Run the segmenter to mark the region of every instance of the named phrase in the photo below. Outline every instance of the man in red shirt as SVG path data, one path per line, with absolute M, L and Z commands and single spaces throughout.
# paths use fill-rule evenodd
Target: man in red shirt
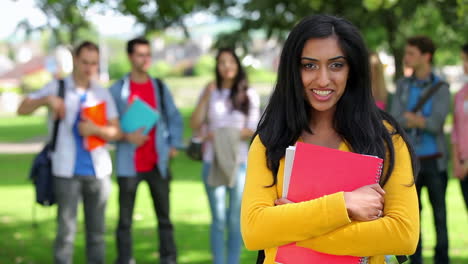
M 169 159 L 176 155 L 176 147 L 181 146 L 182 132 L 182 119 L 173 101 L 169 91 L 162 82 L 156 81 L 148 75 L 148 69 L 151 64 L 151 51 L 149 43 L 146 39 L 138 38 L 127 42 L 127 53 L 132 66 L 130 74 L 117 82 L 110 88 L 120 115 L 124 113 L 133 101 L 138 98 L 146 103 L 152 108 L 160 112 L 161 117 L 157 124 L 145 136 L 143 132 L 145 127 L 131 133 L 124 134 L 123 138 L 117 143 L 117 171 L 119 190 L 119 221 L 116 233 L 118 256 L 116 263 L 121 264 L 128 264 L 135 263 L 132 251 L 132 239 L 131 234 L 132 218 L 136 194 L 139 183 L 144 179 L 149 185 L 158 221 L 160 264 L 176 264 L 176 247 L 173 232 L 173 228 L 169 215 L 169 187 L 170 175 L 168 167 Z

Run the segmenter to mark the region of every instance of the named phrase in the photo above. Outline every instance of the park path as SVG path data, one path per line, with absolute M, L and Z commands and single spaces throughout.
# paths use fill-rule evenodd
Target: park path
M 45 141 L 45 137 L 38 137 L 22 142 L 0 142 L 0 154 L 26 154 L 37 153 L 41 150 L 44 145 Z

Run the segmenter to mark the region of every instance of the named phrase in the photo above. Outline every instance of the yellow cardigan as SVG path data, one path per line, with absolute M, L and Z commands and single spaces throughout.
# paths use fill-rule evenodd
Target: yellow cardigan
M 353 221 L 348 217 L 343 192 L 333 194 L 309 201 L 278 206 L 274 206 L 274 201 L 281 196 L 283 183 L 284 157 L 280 162 L 277 185 L 270 187 L 264 187 L 272 184 L 272 173 L 266 166 L 265 147 L 257 135 L 250 148 L 248 157 L 246 182 L 243 196 L 241 214 L 241 230 L 245 245 L 250 250 L 256 250 L 265 249 L 265 264 L 274 263 L 277 247 L 296 241 L 297 245 L 325 253 L 337 255 L 369 256 L 369 264 L 385 264 L 384 255 L 409 255 L 414 253 L 419 237 L 419 213 L 417 195 L 413 179 L 412 167 L 408 149 L 404 141 L 400 136 L 396 135 L 393 139 L 395 151 L 395 165 L 391 177 L 383 188 L 386 192 L 383 217 L 377 220 L 366 222 Z M 346 144 L 341 144 L 340 150 L 350 151 Z

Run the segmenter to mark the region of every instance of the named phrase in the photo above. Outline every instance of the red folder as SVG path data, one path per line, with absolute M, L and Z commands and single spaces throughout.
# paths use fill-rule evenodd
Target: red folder
M 306 201 L 322 197 L 322 196 L 342 191 L 352 191 L 366 185 L 378 183 L 381 175 L 383 164 L 383 160 L 377 157 L 342 151 L 300 142 L 296 145 L 287 198 L 291 201 L 296 202 Z M 315 263 L 342 264 L 361 263 L 363 258 L 359 257 L 330 255 L 314 251 L 310 249 L 299 247 L 294 243 L 279 247 L 277 252 L 275 262 L 283 264 L 304 264 Z
M 86 107 L 82 107 L 82 116 L 83 116 L 90 120 L 95 124 L 99 126 L 103 126 L 107 124 L 106 107 L 106 103 L 102 102 L 94 106 Z M 84 144 L 86 150 L 91 151 L 106 144 L 105 140 L 99 137 L 95 136 L 89 136 L 84 138 Z

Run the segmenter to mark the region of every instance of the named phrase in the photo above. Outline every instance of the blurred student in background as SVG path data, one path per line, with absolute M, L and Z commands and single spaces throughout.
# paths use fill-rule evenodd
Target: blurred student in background
M 453 166 L 454 176 L 460 180 L 460 184 L 466 207 L 468 210 L 468 137 L 467 133 L 468 129 L 468 83 L 466 83 L 460 91 L 455 95 L 454 102 L 454 121 L 452 135 Z M 464 75 L 468 75 L 468 43 L 462 46 L 461 56 L 462 58 Z
M 175 105 L 171 94 L 167 86 L 162 81 L 158 81 L 148 74 L 148 70 L 151 65 L 151 48 L 147 39 L 137 38 L 127 42 L 127 54 L 131 64 L 131 72 L 115 83 L 110 89 L 112 95 L 116 103 L 119 114 L 123 115 L 133 101 L 137 98 L 143 101 L 150 107 L 160 112 L 161 116 L 156 126 L 152 127 L 147 136 L 143 132 L 144 128 L 128 133 L 123 133 L 123 137 L 117 142 L 116 162 L 119 191 L 119 218 L 116 232 L 117 242 L 117 264 L 128 264 L 135 263 L 133 256 L 133 245 L 131 231 L 136 194 L 140 181 L 146 181 L 149 186 L 158 223 L 160 264 L 177 264 L 177 255 L 173 224 L 170 218 L 170 203 L 169 196 L 171 175 L 169 165 L 170 159 L 177 154 L 176 148 L 180 147 L 182 143 L 183 124 L 181 116 Z
M 58 96 L 60 80 L 54 80 L 47 84 L 40 90 L 31 94 L 23 101 L 18 110 L 19 114 L 24 115 L 32 113 L 41 106 L 48 106 L 50 110 L 49 125 L 55 119 L 60 119 L 59 127 L 55 151 L 52 155 L 52 168 L 54 176 L 54 187 L 58 207 L 57 224 L 57 231 L 54 249 L 54 262 L 58 264 L 72 264 L 78 202 L 83 201 L 85 221 L 86 239 L 86 253 L 87 263 L 100 264 L 105 264 L 105 212 L 111 184 L 110 177 L 112 170 L 111 158 L 104 144 L 90 150 L 85 143 L 89 136 L 95 136 L 106 141 L 111 141 L 120 137 L 118 114 L 113 100 L 108 90 L 103 88 L 94 80 L 98 73 L 99 51 L 97 45 L 91 42 L 85 41 L 75 48 L 73 55 L 74 68 L 72 74 L 63 79 L 65 95 L 64 100 Z M 104 103 L 106 125 L 97 125 L 82 113 L 85 108 L 94 106 Z
M 232 49 L 220 49 L 216 57 L 215 81 L 208 84 L 201 94 L 197 105 L 191 117 L 191 126 L 194 131 L 204 130 L 202 133 L 204 141 L 203 166 L 202 175 L 210 206 L 212 218 L 210 234 L 211 248 L 214 264 L 235 264 L 240 263 L 240 256 L 242 245 L 242 240 L 240 230 L 240 205 L 244 186 L 248 143 L 256 128 L 259 118 L 259 98 L 256 92 L 248 86 L 247 77 L 238 57 Z M 227 244 L 224 238 L 227 230 Z M 227 194 L 230 202 L 226 203 Z
M 433 60 L 436 48 L 432 40 L 426 36 L 415 36 L 407 39 L 403 60 L 406 66 L 412 69 L 413 75 L 399 79 L 396 84 L 396 91 L 393 97 L 390 112 L 406 131 L 421 165 L 421 169 L 416 179 L 416 186 L 419 198 L 423 187 L 427 187 L 429 198 L 433 208 L 434 220 L 437 237 L 434 259 L 434 264 L 444 264 L 449 263 L 449 242 L 447 228 L 446 205 L 446 192 L 448 180 L 447 170 L 448 156 L 448 148 L 443 129 L 446 117 L 450 110 L 450 98 L 449 85 L 433 72 Z M 421 237 L 416 252 L 411 257 L 411 264 L 423 264 Z M 419 199 L 420 211 L 423 205 Z M 429 93 L 432 89 L 433 93 Z
M 372 93 L 377 106 L 382 110 L 385 110 L 386 108 L 388 92 L 386 86 L 384 72 L 384 68 L 382 63 L 379 58 L 378 54 L 373 52 L 370 55 L 371 77 Z

